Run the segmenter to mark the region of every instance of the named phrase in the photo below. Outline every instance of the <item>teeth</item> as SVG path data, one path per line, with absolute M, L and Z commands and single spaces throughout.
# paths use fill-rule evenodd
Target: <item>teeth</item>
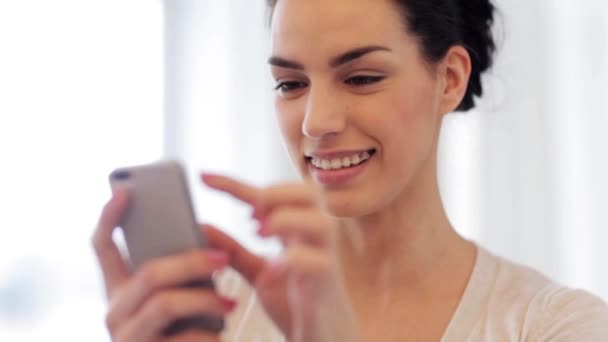
M 348 157 L 338 158 L 330 160 L 324 159 L 312 158 L 311 163 L 316 167 L 325 170 L 338 169 L 345 168 L 357 165 L 365 161 L 371 157 L 370 152 L 364 152 Z
M 330 169 L 331 163 L 329 160 L 322 160 L 321 164 L 321 168 L 326 170 Z
M 345 156 L 342 160 L 342 165 L 346 167 L 350 167 L 351 163 L 350 158 L 346 157 Z
M 341 159 L 335 159 L 331 161 L 331 168 L 334 169 L 338 169 L 342 167 L 342 164 Z

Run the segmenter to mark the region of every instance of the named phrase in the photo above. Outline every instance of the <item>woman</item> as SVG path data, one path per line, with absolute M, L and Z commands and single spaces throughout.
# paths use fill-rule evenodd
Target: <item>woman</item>
M 215 250 L 189 253 L 153 261 L 134 274 L 129 274 L 111 237 L 128 200 L 126 193 L 116 193 L 103 211 L 94 239 L 111 304 L 106 323 L 114 341 L 217 341 L 220 336 L 204 331 L 191 331 L 175 336 L 163 336 L 164 329 L 174 320 L 196 314 L 226 315 L 230 318 L 226 339 L 238 341 L 270 341 L 273 328 L 292 341 L 605 341 L 608 337 L 608 309 L 602 301 L 587 293 L 561 287 L 532 270 L 498 258 L 455 233 L 444 211 L 437 185 L 437 148 L 442 116 L 453 111 L 466 111 L 474 106 L 474 96 L 482 95 L 481 73 L 490 67 L 494 45 L 490 30 L 494 8 L 488 0 L 271 0 L 271 69 L 276 82 L 276 109 L 283 137 L 304 182 L 261 189 L 218 175 L 202 175 L 204 183 L 251 205 L 254 219 L 260 222 L 259 236 L 281 238 L 285 250 L 277 260 L 266 260 L 253 254 L 214 227 L 202 227 Z M 230 265 L 250 283 L 261 305 L 247 303 L 247 292 L 238 291 L 239 303 L 209 290 L 182 289 L 175 286 L 207 276 Z M 260 307 L 272 323 L 266 321 Z

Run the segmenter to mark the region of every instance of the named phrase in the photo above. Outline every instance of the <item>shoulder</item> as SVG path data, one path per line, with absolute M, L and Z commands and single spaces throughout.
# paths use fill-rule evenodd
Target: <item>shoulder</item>
M 608 337 L 608 306 L 599 298 L 586 291 L 568 288 L 555 284 L 551 284 L 541 289 L 530 304 L 530 312 L 534 314 L 536 319 L 530 323 L 533 328 L 530 335 L 533 340 L 545 341 L 549 340 L 554 341 L 606 341 Z
M 495 282 L 491 292 L 491 301 L 496 307 L 492 312 L 499 313 L 513 319 L 518 319 L 521 323 L 522 336 L 526 336 L 529 341 L 606 341 L 608 337 L 608 307 L 605 302 L 587 291 L 565 287 L 554 282 L 535 270 L 525 266 L 514 263 L 482 251 L 496 266 L 496 273 Z

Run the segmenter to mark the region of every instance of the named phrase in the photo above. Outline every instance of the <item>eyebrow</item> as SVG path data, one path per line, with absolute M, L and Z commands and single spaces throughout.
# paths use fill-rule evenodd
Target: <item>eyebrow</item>
M 346 64 L 362 57 L 370 53 L 378 51 L 393 51 L 387 47 L 381 46 L 373 45 L 371 46 L 366 46 L 354 49 L 341 54 L 337 56 L 332 58 L 329 63 L 329 66 L 333 68 Z M 305 68 L 301 63 L 283 58 L 278 56 L 273 56 L 269 58 L 268 63 L 271 65 L 279 67 L 299 70 L 303 70 Z

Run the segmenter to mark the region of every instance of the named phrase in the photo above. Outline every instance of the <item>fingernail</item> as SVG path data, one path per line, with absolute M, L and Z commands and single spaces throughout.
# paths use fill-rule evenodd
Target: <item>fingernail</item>
M 229 256 L 227 253 L 220 251 L 215 251 L 211 250 L 213 251 L 208 251 L 206 254 L 207 258 L 212 265 L 213 266 L 217 268 L 221 268 L 226 266 L 229 262 Z
M 206 173 L 204 173 L 201 175 L 201 179 L 206 183 L 212 183 L 218 179 L 218 176 L 214 174 Z
M 225 311 L 228 313 L 232 312 L 236 307 L 238 303 L 234 300 L 229 298 L 224 297 L 220 297 L 220 301 Z
M 261 213 L 256 209 L 254 209 L 251 215 L 251 219 L 252 218 L 259 221 L 261 218 Z

